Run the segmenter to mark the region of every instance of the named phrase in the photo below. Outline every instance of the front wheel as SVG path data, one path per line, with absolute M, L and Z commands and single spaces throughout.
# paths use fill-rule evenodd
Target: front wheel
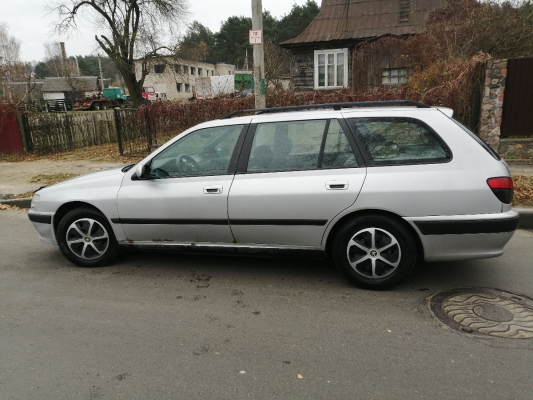
M 407 228 L 400 222 L 392 218 L 381 215 L 365 215 L 351 221 L 342 227 L 335 237 L 332 250 L 334 262 L 346 279 L 357 286 L 370 289 L 387 289 L 399 283 L 412 271 L 416 262 L 417 249 L 415 240 Z
M 119 252 L 119 248 L 113 232 L 108 222 L 103 215 L 95 210 L 88 208 L 77 208 L 66 214 L 61 220 L 58 226 L 57 233 L 57 239 L 60 250 L 66 258 L 75 264 L 82 267 L 96 267 L 106 265 L 112 262 L 117 256 Z

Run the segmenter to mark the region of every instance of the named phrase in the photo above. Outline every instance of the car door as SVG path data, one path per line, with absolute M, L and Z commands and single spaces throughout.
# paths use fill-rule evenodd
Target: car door
M 257 244 L 283 246 L 301 246 L 320 247 L 327 224 L 336 216 L 355 202 L 365 179 L 366 170 L 356 152 L 353 137 L 346 135 L 343 120 L 325 118 L 305 121 L 291 120 L 272 122 L 253 123 L 245 142 L 237 173 L 231 187 L 229 199 L 229 216 L 231 228 L 237 244 Z
M 140 180 L 125 178 L 118 194 L 117 204 L 121 223 L 128 240 L 135 242 L 200 243 L 233 243 L 233 237 L 228 224 L 227 204 L 228 194 L 233 178 L 238 156 L 247 125 L 231 125 L 197 130 L 186 135 L 158 154 L 149 163 L 150 178 Z

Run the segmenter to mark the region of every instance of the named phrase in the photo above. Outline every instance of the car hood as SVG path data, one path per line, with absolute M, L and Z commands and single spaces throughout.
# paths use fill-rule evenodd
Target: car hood
M 118 167 L 112 169 L 97 172 L 81 176 L 43 188 L 36 193 L 39 199 L 34 207 L 34 211 L 45 212 L 55 212 L 61 205 L 71 202 L 81 202 L 89 204 L 101 210 L 116 209 L 116 199 L 122 183 L 125 173 L 121 170 L 125 167 Z
M 79 182 L 84 181 L 106 178 L 115 175 L 124 175 L 124 172 L 122 172 L 123 166 L 105 170 L 91 173 L 75 177 L 58 183 L 51 186 L 61 186 Z
M 124 174 L 123 170 L 124 166 L 91 173 L 79 176 L 48 186 L 42 188 L 37 191 L 40 195 L 47 193 L 75 189 L 79 189 L 83 188 L 88 189 L 95 189 L 104 186 L 115 185 L 119 186 Z

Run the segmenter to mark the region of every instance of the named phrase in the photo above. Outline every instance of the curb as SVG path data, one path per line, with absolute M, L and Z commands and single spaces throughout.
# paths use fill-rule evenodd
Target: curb
M 28 198 L 10 199 L 0 199 L 0 204 L 2 204 L 14 206 L 18 207 L 22 209 L 29 209 L 31 206 L 32 197 Z
M 515 211 L 519 212 L 519 229 L 533 229 L 533 208 L 514 208 Z
M 519 213 L 519 229 L 533 229 L 533 208 L 512 208 Z M 23 198 L 19 199 L 0 200 L 0 204 L 4 204 L 9 205 L 16 206 L 22 209 L 26 209 L 30 208 L 32 198 Z

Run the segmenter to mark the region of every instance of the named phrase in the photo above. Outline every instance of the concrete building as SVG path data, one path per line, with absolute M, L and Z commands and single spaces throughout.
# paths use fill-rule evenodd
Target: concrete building
M 196 92 L 196 78 L 199 77 L 229 75 L 233 75 L 235 71 L 235 66 L 230 64 L 220 63 L 215 64 L 206 62 L 189 60 L 172 60 L 168 59 L 163 61 L 159 60 L 155 60 L 149 66 L 149 74 L 145 77 L 144 86 L 152 86 L 156 92 L 166 93 L 166 98 L 170 100 L 180 100 L 184 101 L 194 96 Z M 140 77 L 141 69 L 141 63 L 139 60 L 136 64 L 136 74 Z

